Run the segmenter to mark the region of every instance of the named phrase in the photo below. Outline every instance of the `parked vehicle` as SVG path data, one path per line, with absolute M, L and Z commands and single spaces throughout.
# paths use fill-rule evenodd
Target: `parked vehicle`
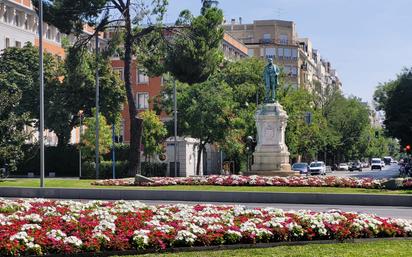
M 363 169 L 364 168 L 368 168 L 369 167 L 369 163 L 367 162 L 363 162 L 361 164 Z
M 292 166 L 292 170 L 295 171 L 299 171 L 301 175 L 302 174 L 307 174 L 309 170 L 309 166 L 308 163 L 294 163 Z
M 378 169 L 378 170 L 382 170 L 382 160 L 379 158 L 372 158 L 371 163 L 371 170 Z
M 351 166 L 349 168 L 350 171 L 356 171 L 354 170 L 362 171 L 362 166 L 360 162 L 353 162 Z
M 324 162 L 320 161 L 314 161 L 316 162 L 311 162 L 309 166 L 309 175 L 313 175 L 317 174 L 322 175 L 326 175 L 326 167 Z
M 387 165 L 391 165 L 392 159 L 392 157 L 388 156 L 387 156 L 383 158 L 384 164 Z
M 344 171 L 348 171 L 349 169 L 349 165 L 346 163 L 340 163 L 338 166 L 338 170 Z

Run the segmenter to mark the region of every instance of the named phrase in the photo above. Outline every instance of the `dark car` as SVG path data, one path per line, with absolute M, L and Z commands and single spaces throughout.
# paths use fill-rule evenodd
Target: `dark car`
M 309 167 L 308 163 L 296 163 L 292 165 L 292 170 L 295 171 L 299 171 L 301 175 L 302 174 L 307 174 L 309 169 Z
M 356 171 L 354 170 L 362 171 L 362 163 L 358 162 L 354 162 L 350 165 L 349 170 L 350 171 Z

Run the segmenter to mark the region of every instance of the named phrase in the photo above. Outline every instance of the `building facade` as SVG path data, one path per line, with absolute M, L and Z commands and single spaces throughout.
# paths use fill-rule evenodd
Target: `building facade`
M 272 58 L 276 64 L 280 66 L 286 76 L 285 79 L 287 84 L 297 87 L 305 88 L 311 91 L 314 89 L 315 80 L 325 81 L 324 86 L 333 81 L 340 86 L 340 82 L 336 72 L 330 67 L 330 63 L 327 63 L 321 59 L 318 51 L 313 49 L 312 42 L 307 38 L 299 38 L 296 31 L 296 26 L 293 21 L 275 20 L 256 20 L 250 24 L 242 24 L 240 18 L 238 22 L 233 18 L 230 23 L 223 25 L 226 32 L 244 44 L 248 49 L 248 55 L 252 57 L 265 58 Z

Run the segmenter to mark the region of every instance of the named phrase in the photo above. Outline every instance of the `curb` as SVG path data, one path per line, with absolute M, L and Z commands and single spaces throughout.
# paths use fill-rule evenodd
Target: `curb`
M 392 238 L 366 238 L 341 240 L 325 240 L 303 241 L 274 242 L 270 243 L 244 244 L 223 245 L 209 246 L 182 247 L 170 248 L 163 250 L 150 249 L 146 250 L 106 251 L 108 252 L 96 252 L 73 254 L 63 254 L 45 255 L 42 257 L 103 257 L 129 255 L 140 255 L 154 253 L 160 254 L 161 253 L 197 252 L 212 251 L 232 250 L 241 249 L 260 249 L 277 247 L 284 246 L 297 246 L 319 244 L 323 245 L 328 244 L 353 243 L 363 243 L 381 241 L 395 241 L 412 240 L 412 237 L 394 237 Z M 38 257 L 36 256 L 26 256 L 29 257 Z
M 12 187 L 0 187 L 0 197 L 39 198 L 74 199 L 103 200 L 153 200 L 176 201 L 209 202 L 251 203 L 279 203 L 302 204 L 353 205 L 376 206 L 397 206 L 412 207 L 412 195 L 395 195 L 373 194 L 343 194 L 307 193 L 251 192 L 233 192 L 211 191 L 143 190 L 115 189 L 87 189 L 65 188 L 34 188 Z

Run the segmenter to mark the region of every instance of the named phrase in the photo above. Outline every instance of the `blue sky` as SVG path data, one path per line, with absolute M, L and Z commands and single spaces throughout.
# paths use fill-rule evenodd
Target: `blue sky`
M 219 7 L 223 9 L 226 20 L 242 17 L 244 23 L 250 23 L 254 20 L 265 19 L 279 19 L 295 21 L 299 37 L 309 37 L 312 41 L 315 48 L 319 49 L 322 56 L 330 61 L 337 70 L 343 83 L 343 90 L 346 95 L 354 95 L 368 101 L 372 99 L 373 92 L 378 83 L 387 81 L 396 77 L 403 67 L 412 67 L 412 0 L 394 0 L 390 1 L 374 0 L 219 0 Z M 169 0 L 169 9 L 167 17 L 167 22 L 174 22 L 181 9 L 188 9 L 198 15 L 200 7 L 201 0 Z

